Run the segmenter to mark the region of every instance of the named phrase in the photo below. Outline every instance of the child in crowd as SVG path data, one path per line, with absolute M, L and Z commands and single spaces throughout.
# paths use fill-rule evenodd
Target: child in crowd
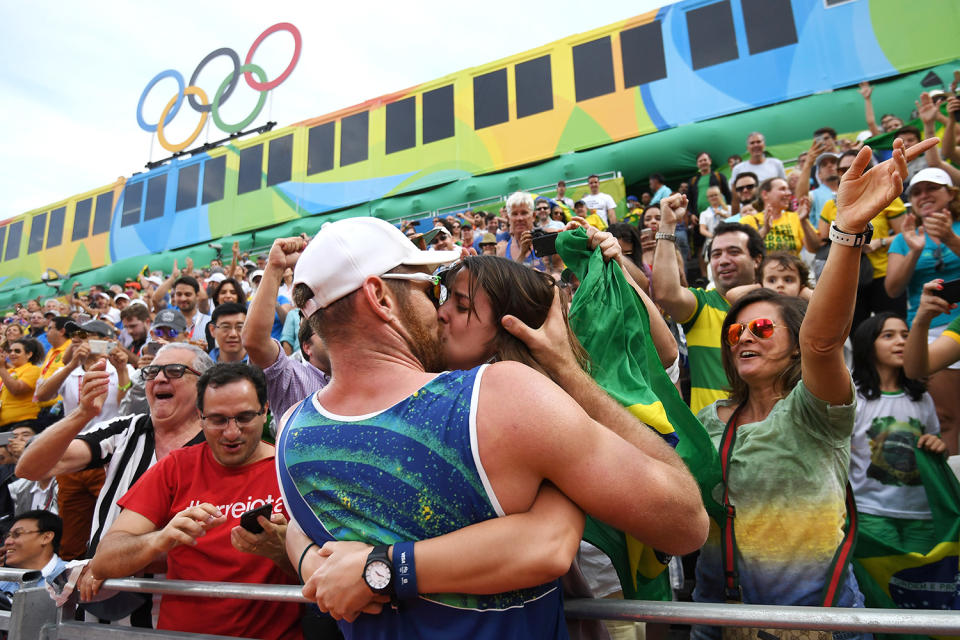
M 798 297 L 809 300 L 812 294 L 812 290 L 809 285 L 809 268 L 799 257 L 787 252 L 774 252 L 765 256 L 760 266 L 760 283 L 739 286 L 729 290 L 726 297 L 731 304 L 750 291 L 759 288 L 764 288 L 774 290 L 783 295 Z
M 946 452 L 946 444 L 939 439 L 939 422 L 933 401 L 922 381 L 907 378 L 903 368 L 903 355 L 909 329 L 902 318 L 889 311 L 872 316 L 861 323 L 853 337 L 853 378 L 857 388 L 857 409 L 851 443 L 850 478 L 860 516 L 860 530 L 910 551 L 927 553 L 937 542 L 924 488 L 921 483 L 914 451 L 918 448 L 940 454 Z

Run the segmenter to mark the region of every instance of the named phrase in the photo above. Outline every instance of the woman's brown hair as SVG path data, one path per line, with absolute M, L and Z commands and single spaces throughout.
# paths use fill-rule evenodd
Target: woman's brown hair
M 465 270 L 469 278 L 469 313 L 478 318 L 473 303 L 478 290 L 482 289 L 490 300 L 493 319 L 496 325 L 496 334 L 489 346 L 500 360 L 521 362 L 549 376 L 537 362 L 525 344 L 505 330 L 499 322 L 504 315 L 513 315 L 530 327 L 535 329 L 542 326 L 552 305 L 556 289 L 553 277 L 547 274 L 504 258 L 493 256 L 470 256 L 455 265 L 443 275 L 449 289 L 460 271 Z M 567 324 L 567 336 L 572 350 L 582 369 L 589 371 L 589 356 Z M 567 321 L 566 305 L 562 305 L 564 320 Z

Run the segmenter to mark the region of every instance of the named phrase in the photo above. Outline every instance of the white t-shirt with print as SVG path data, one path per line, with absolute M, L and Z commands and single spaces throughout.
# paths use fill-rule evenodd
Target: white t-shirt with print
M 925 433 L 936 434 L 941 430 L 932 397 L 926 392 L 916 403 L 903 392 L 881 394 L 879 398 L 870 401 L 858 393 L 855 422 L 851 444 L 850 479 L 859 511 L 879 516 L 909 519 L 931 519 L 925 491 L 920 480 L 915 457 L 918 438 Z

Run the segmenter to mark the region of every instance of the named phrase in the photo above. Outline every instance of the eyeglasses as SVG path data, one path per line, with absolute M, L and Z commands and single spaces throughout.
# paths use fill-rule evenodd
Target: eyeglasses
M 428 288 L 427 294 L 436 306 L 440 306 L 446 301 L 448 293 L 446 287 L 443 283 L 443 279 L 440 274 L 412 273 L 408 274 L 402 273 L 387 273 L 379 277 L 386 279 L 393 279 L 414 281 L 431 283 L 432 287 Z
M 748 185 L 742 185 L 734 188 L 738 192 L 750 190 L 756 188 L 757 184 L 750 184 Z
M 244 324 L 238 324 L 234 325 L 226 324 L 219 324 L 217 325 L 213 325 L 213 327 L 221 331 L 228 333 L 235 332 L 239 334 L 244 330 Z
M 932 254 L 935 261 L 935 271 L 941 271 L 944 267 L 944 263 L 942 245 L 937 244 L 935 247 Z
M 179 335 L 179 331 L 171 327 L 154 327 L 152 330 L 153 335 L 160 338 L 169 339 L 174 339 Z
M 8 538 L 16 540 L 24 535 L 36 533 L 42 533 L 42 531 L 38 530 L 27 531 L 18 529 L 18 530 L 9 531 L 4 539 Z
M 545 206 L 539 206 L 535 208 L 538 211 L 549 211 L 549 207 Z
M 24 354 L 25 352 L 24 350 L 20 349 L 10 349 L 9 353 L 12 354 Z
M 201 373 L 188 366 L 183 364 L 168 364 L 164 365 L 151 365 L 145 366 L 140 370 L 143 378 L 146 380 L 154 380 L 162 370 L 166 378 L 171 379 L 178 379 L 183 377 L 186 372 L 189 372 L 200 377 Z
M 765 340 L 773 337 L 775 329 L 780 328 L 785 328 L 784 325 L 777 325 L 772 320 L 765 318 L 757 318 L 745 323 L 735 323 L 730 325 L 727 330 L 726 340 L 729 346 L 736 346 L 740 341 L 744 331 L 746 329 L 757 338 Z
M 262 409 L 259 411 L 245 411 L 233 416 L 227 416 L 219 414 L 201 415 L 201 419 L 213 427 L 218 428 L 225 428 L 232 419 L 236 423 L 238 428 L 250 426 L 253 421 L 258 417 L 264 414 L 266 410 Z

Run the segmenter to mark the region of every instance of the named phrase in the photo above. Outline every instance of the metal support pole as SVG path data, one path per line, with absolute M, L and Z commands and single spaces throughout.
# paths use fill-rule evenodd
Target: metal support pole
M 41 626 L 51 623 L 57 623 L 57 607 L 47 591 L 45 584 L 41 582 L 30 586 L 24 585 L 13 594 L 10 618 L 9 640 L 35 640 L 40 637 Z

